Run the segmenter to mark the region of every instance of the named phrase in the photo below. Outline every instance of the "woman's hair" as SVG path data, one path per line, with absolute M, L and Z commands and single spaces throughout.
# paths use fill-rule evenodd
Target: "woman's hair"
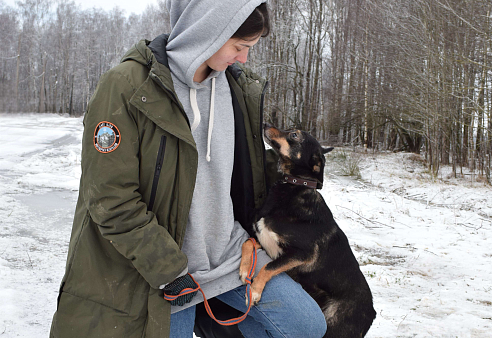
M 239 28 L 234 34 L 231 38 L 237 38 L 245 40 L 253 40 L 260 36 L 265 37 L 269 35 L 270 31 L 270 26 L 268 9 L 266 3 L 263 3 L 258 6 L 255 9 L 252 13 Z

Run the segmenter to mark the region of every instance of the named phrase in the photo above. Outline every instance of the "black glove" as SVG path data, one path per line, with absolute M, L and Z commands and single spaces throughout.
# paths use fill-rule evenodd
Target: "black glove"
M 166 285 L 163 290 L 165 294 L 170 295 L 178 295 L 183 289 L 188 288 L 194 289 L 198 288 L 198 286 L 189 274 L 183 276 L 176 279 L 172 282 Z M 190 302 L 197 293 L 197 291 L 181 296 L 170 302 L 172 306 L 181 306 L 185 304 Z

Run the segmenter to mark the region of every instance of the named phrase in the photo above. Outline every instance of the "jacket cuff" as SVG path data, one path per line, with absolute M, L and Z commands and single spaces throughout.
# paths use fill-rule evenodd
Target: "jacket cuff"
M 188 273 L 188 267 L 186 267 L 179 275 L 174 278 L 176 279 L 185 275 Z M 165 286 L 169 284 L 170 283 L 166 283 L 161 285 L 160 284 L 159 289 L 163 289 Z

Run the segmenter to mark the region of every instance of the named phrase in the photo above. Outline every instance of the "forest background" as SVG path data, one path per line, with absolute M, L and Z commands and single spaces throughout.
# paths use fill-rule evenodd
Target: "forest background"
M 251 52 L 248 65 L 270 81 L 265 105 L 266 119 L 282 128 L 295 127 L 306 130 L 327 144 L 359 146 L 367 150 L 409 151 L 423 154 L 430 173 L 437 176 L 442 165 L 452 164 L 452 176 L 464 175 L 463 167 L 474 171 L 481 180 L 491 183 L 492 127 L 492 0 L 269 0 L 273 28 L 270 36 L 260 41 Z M 118 8 L 108 11 L 97 9 L 83 10 L 71 1 L 21 0 L 14 6 L 7 6 L 0 0 L 0 112 L 47 112 L 79 116 L 83 114 L 100 76 L 118 63 L 125 51 L 142 38 L 151 39 L 169 31 L 169 17 L 163 0 L 158 0 L 156 5 L 149 5 L 143 13 L 127 15 Z

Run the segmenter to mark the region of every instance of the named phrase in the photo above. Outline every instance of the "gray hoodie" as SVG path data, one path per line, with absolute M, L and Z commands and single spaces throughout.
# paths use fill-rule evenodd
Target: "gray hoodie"
M 171 31 L 166 49 L 175 90 L 191 123 L 192 134 L 196 143 L 199 157 L 196 182 L 182 251 L 188 256 L 188 271 L 201 286 L 207 297 L 211 298 L 242 285 L 238 273 L 242 243 L 247 240 L 248 234 L 234 218 L 232 201 L 230 195 L 231 182 L 234 160 L 234 116 L 230 89 L 225 73 L 213 71 L 202 83 L 193 82 L 193 78 L 197 68 L 222 47 L 253 11 L 263 0 L 168 0 L 167 4 L 171 20 Z M 204 300 L 199 292 L 190 304 L 180 307 L 172 307 L 172 314 Z M 257 270 L 269 261 L 265 253 L 261 252 L 258 259 Z

